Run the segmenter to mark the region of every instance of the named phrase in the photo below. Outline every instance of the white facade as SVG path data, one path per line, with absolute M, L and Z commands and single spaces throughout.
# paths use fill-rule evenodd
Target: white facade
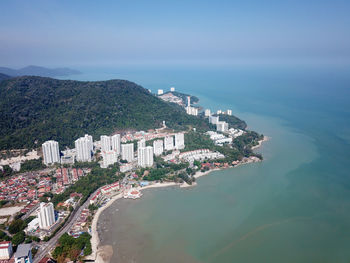
M 171 87 L 170 90 L 172 92 L 176 91 L 175 90 L 175 87 Z
M 218 123 L 219 121 L 219 116 L 209 116 L 209 123 L 214 124 L 214 125 Z
M 102 135 L 100 138 L 101 147 L 101 151 L 106 151 L 104 152 L 112 151 L 112 150 L 116 152 L 118 156 L 119 154 L 120 156 L 120 142 L 121 142 L 120 138 L 120 134 L 116 134 L 112 136 L 110 136 Z
M 76 157 L 77 161 L 84 162 L 89 162 L 92 160 L 92 156 L 93 146 L 92 136 L 86 135 L 84 136 L 86 137 L 82 137 L 76 140 L 75 143 L 76 153 Z
M 217 114 L 220 115 L 218 114 L 222 114 L 222 110 L 217 110 Z
M 102 151 L 110 151 L 112 149 L 111 138 L 111 137 L 105 135 L 101 135 L 103 136 L 100 136 L 101 150 Z
M 184 134 L 182 133 L 179 133 L 175 134 L 175 149 L 184 149 L 185 147 L 184 138 Z
M 10 259 L 13 253 L 12 243 L 9 241 L 2 241 L 4 242 L 0 242 L 0 260 L 6 260 Z
M 171 150 L 175 149 L 174 148 L 174 141 L 173 136 L 168 136 L 164 138 L 164 148 L 166 151 Z
M 163 140 L 155 140 L 153 143 L 153 150 L 155 155 L 158 156 L 162 154 L 164 150 L 164 145 Z
M 191 105 L 191 97 L 189 96 L 187 96 L 187 107 L 190 107 Z
M 232 110 L 228 109 L 226 112 L 227 115 L 232 115 Z
M 40 207 L 38 210 L 39 227 L 42 229 L 49 229 L 55 222 L 55 216 L 54 212 L 53 203 L 46 203 L 42 202 L 41 204 L 40 202 Z
M 193 107 L 189 106 L 185 108 L 186 110 L 186 112 L 187 114 L 197 116 L 198 114 L 198 108 Z
M 164 93 L 163 89 L 158 89 L 158 90 L 157 94 L 160 95 L 162 95 Z
M 121 140 L 120 134 L 116 134 L 111 136 L 111 140 L 112 150 L 115 150 L 118 156 L 119 154 L 120 156 L 120 150 L 121 152 L 120 148 Z
M 149 167 L 153 166 L 153 148 L 152 146 L 148 146 L 146 147 L 142 147 L 138 148 L 138 165 L 141 167 Z
M 138 149 L 144 147 L 146 147 L 146 143 L 145 139 L 142 139 L 137 142 L 137 147 Z
M 227 132 L 228 130 L 228 123 L 224 121 L 220 121 L 216 124 L 217 128 L 217 131 L 223 132 Z
M 48 165 L 55 163 L 59 163 L 60 161 L 59 145 L 58 142 L 51 140 L 49 141 L 47 141 L 42 144 L 43 157 L 44 161 L 45 164 Z
M 134 159 L 134 144 L 132 143 L 128 143 L 130 144 L 122 144 L 121 147 L 121 157 L 122 159 L 127 161 L 128 162 L 132 162 Z
M 207 117 L 211 116 L 211 110 L 210 109 L 206 109 L 205 112 L 205 117 Z
M 102 152 L 103 162 L 102 168 L 103 166 L 103 168 L 107 168 L 108 166 L 113 164 L 116 163 L 118 159 L 118 155 L 117 155 L 116 151 L 112 150 L 110 151 L 106 151 Z

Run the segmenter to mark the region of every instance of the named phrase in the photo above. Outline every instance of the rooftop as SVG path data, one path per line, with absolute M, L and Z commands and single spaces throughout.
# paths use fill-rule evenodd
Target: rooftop
M 22 244 L 18 245 L 18 246 L 17 250 L 15 254 L 15 258 L 19 258 L 28 256 L 28 255 L 31 250 L 31 244 Z

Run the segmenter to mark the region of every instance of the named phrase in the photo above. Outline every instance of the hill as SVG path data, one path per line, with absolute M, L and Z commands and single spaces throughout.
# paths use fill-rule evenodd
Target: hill
M 206 120 L 186 114 L 183 108 L 175 104 L 165 102 L 153 95 L 137 84 L 123 80 L 115 80 L 92 82 L 85 82 L 37 77 L 24 76 L 5 80 L 0 83 L 0 111 L 2 118 L 0 125 L 0 149 L 9 149 L 26 147 L 30 148 L 41 145 L 44 141 L 51 139 L 58 140 L 61 146 L 72 146 L 75 139 L 87 133 L 92 134 L 96 140 L 101 134 L 111 134 L 117 129 L 124 129 L 129 128 L 143 130 L 161 127 L 162 121 L 165 120 L 168 127 L 176 129 L 185 129 L 193 126 L 200 130 L 208 129 L 209 124 Z
M 4 80 L 11 78 L 12 77 L 5 74 L 0 73 L 0 83 L 3 79 Z
M 80 74 L 81 72 L 72 69 L 66 68 L 53 68 L 53 69 L 37 66 L 30 65 L 30 66 L 25 67 L 17 70 L 5 67 L 0 67 L 0 73 L 2 73 L 11 76 L 35 76 L 50 77 L 67 76 L 75 74 Z

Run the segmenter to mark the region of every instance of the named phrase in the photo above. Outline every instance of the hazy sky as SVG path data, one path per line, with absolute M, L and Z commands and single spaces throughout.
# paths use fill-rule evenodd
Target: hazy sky
M 169 63 L 213 62 L 222 63 L 241 61 L 316 61 L 347 61 L 350 57 L 350 1 L 324 0 L 279 0 L 273 1 L 257 0 L 225 1 L 163 0 L 159 1 L 147 0 L 104 1 L 82 0 L 38 0 L 1 0 L 0 31 L 0 66 L 9 66 L 18 67 L 30 64 L 53 66 L 88 65 L 108 65 L 124 63 L 154 62 Z

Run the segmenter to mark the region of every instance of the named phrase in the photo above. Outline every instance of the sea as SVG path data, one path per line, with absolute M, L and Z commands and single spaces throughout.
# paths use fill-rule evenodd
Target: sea
M 98 226 L 102 246 L 108 246 L 114 251 L 109 262 L 174 262 L 195 263 L 200 262 L 275 263 L 350 262 L 350 65 L 292 65 L 170 66 L 119 66 L 80 68 L 83 74 L 69 77 L 79 80 L 127 79 L 155 92 L 159 89 L 168 90 L 173 86 L 177 91 L 194 95 L 200 99 L 200 105 L 213 111 L 232 109 L 233 114 L 246 121 L 249 128 L 270 137 L 257 151 L 263 154 L 264 160 L 260 163 L 249 164 L 235 168 L 213 172 L 198 179 L 197 186 L 189 188 L 170 187 L 145 190 L 142 198 L 138 200 L 119 200 L 102 213 Z

